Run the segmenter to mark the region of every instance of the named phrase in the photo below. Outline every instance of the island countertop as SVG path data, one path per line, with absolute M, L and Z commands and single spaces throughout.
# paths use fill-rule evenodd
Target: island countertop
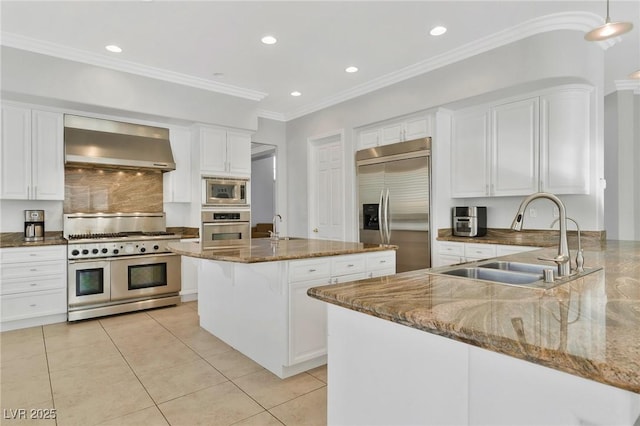
M 267 238 L 252 239 L 250 243 L 236 247 L 230 248 L 203 249 L 199 243 L 191 242 L 183 242 L 169 243 L 168 248 L 173 252 L 180 255 L 198 258 L 243 263 L 251 263 L 277 261 L 361 253 L 397 249 L 397 246 L 335 241 L 298 238 L 273 241 Z
M 630 391 L 640 394 L 640 241 L 606 241 L 602 248 L 585 251 L 585 267 L 602 267 L 602 269 L 548 290 L 506 285 L 435 274 L 428 270 L 414 271 L 342 284 L 311 288 L 307 294 L 320 300 L 411 327 Z M 539 264 L 538 256 L 554 256 L 556 249 L 547 248 L 500 258 Z

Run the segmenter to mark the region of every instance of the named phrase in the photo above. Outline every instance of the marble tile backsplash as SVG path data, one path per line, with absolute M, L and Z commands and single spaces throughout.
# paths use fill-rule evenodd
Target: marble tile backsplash
M 84 168 L 66 168 L 65 173 L 65 188 L 64 213 L 70 213 L 85 212 L 89 213 L 102 212 L 163 212 L 163 180 L 162 173 L 153 171 L 115 170 Z

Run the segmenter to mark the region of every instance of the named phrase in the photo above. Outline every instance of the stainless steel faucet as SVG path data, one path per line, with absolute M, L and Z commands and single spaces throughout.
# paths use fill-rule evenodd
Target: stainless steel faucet
M 565 218 L 575 224 L 577 231 L 577 242 L 576 265 L 576 272 L 584 272 L 584 261 L 583 250 L 581 246 L 581 238 L 580 229 L 579 225 L 576 220 L 570 217 Z M 560 218 L 556 218 L 550 225 L 551 229 Z
M 273 231 L 269 231 L 270 237 L 270 238 L 274 240 L 278 240 L 279 238 L 279 233 L 277 229 L 278 218 L 280 223 L 282 222 L 282 216 L 279 214 L 275 214 L 277 215 L 274 215 L 272 220 L 273 226 Z
M 566 228 L 566 210 L 564 205 L 558 197 L 550 193 L 540 192 L 529 195 L 523 200 L 510 228 L 516 231 L 521 231 L 525 213 L 528 205 L 531 201 L 542 198 L 547 199 L 555 203 L 559 211 L 560 234 L 558 248 L 558 255 L 554 258 L 539 258 L 539 260 L 552 261 L 556 263 L 558 268 L 558 276 L 561 277 L 569 276 L 571 274 L 570 267 L 570 255 L 568 247 Z

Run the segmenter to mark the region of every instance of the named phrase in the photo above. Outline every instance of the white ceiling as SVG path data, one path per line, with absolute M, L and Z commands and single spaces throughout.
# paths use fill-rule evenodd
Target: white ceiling
M 49 1 L 39 2 L 2 0 L 1 5 L 2 44 L 164 79 L 259 101 L 262 116 L 280 119 L 290 119 L 475 53 L 479 49 L 486 49 L 552 28 L 571 28 L 584 31 L 604 20 L 606 1 L 513 0 L 509 1 L 318 1 L 277 2 L 273 1 L 108 1 Z M 610 0 L 612 20 L 633 21 L 634 30 L 618 39 L 605 53 L 610 61 L 605 76 L 609 85 L 640 68 L 640 0 Z M 429 28 L 443 24 L 449 31 L 441 37 L 429 36 Z M 278 44 L 263 45 L 259 39 L 266 34 L 277 36 Z M 117 44 L 123 48 L 123 53 L 113 54 L 103 49 L 106 44 Z M 361 70 L 353 75 L 343 72 L 348 65 L 356 65 Z M 299 98 L 289 96 L 294 89 L 303 93 Z

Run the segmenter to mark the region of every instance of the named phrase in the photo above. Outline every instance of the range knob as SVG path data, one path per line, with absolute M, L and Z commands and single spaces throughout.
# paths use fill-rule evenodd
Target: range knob
M 89 252 L 89 250 L 87 249 L 83 249 L 82 252 L 83 255 L 87 255 Z
M 80 253 L 79 250 L 75 249 L 74 250 L 73 249 L 71 253 L 73 256 L 77 256 Z
M 106 254 L 108 251 L 108 249 L 106 248 L 102 248 L 101 252 L 104 254 Z
M 154 250 L 158 250 L 159 248 L 159 246 L 158 245 L 154 245 L 153 248 Z
M 142 253 L 146 252 L 146 248 L 145 247 L 141 247 L 143 248 L 140 248 L 140 252 Z
M 113 252 L 113 254 L 118 254 L 119 252 L 119 250 L 118 249 L 114 249 Z
M 98 254 L 99 252 L 100 251 L 96 248 L 95 247 L 92 251 L 93 254 Z

